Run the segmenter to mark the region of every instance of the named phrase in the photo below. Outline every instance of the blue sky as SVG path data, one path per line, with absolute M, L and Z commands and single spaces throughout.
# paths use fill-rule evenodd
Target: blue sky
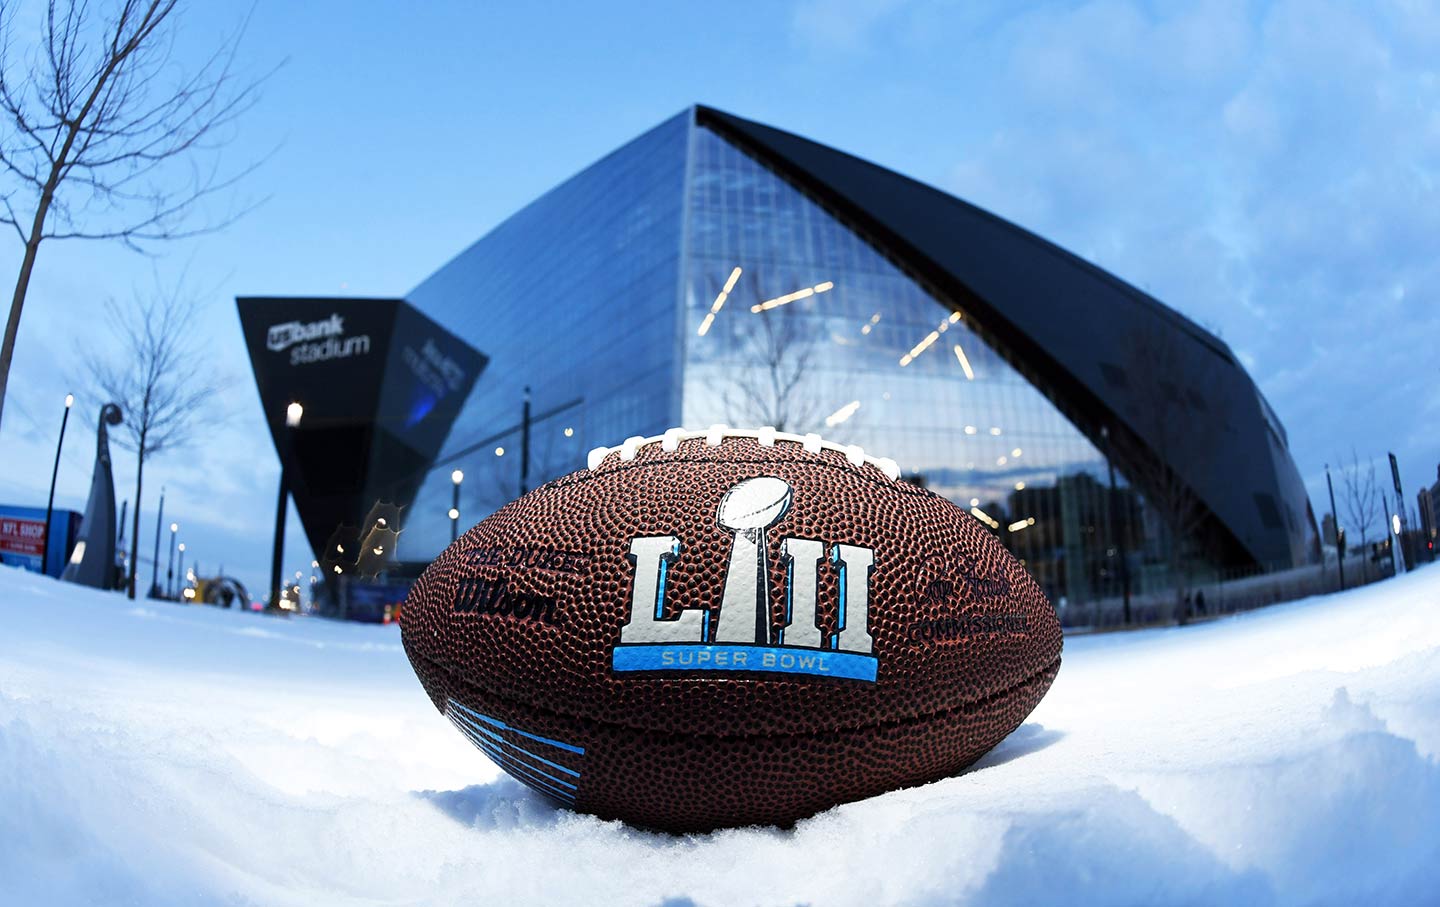
M 1399 455 L 1407 498 L 1436 479 L 1440 424 L 1440 8 L 1421 2 L 1136 3 L 1123 1 L 968 4 L 859 0 L 825 3 L 288 4 L 259 0 L 242 46 L 241 65 L 257 73 L 279 66 L 223 155 L 233 165 L 266 158 L 239 193 L 262 204 L 229 230 L 140 255 L 111 244 L 68 242 L 42 246 L 21 332 L 0 441 L 0 501 L 43 505 L 64 393 L 81 395 L 61 469 L 57 505 L 83 509 L 99 400 L 86 396 L 78 347 L 105 347 L 102 303 L 184 277 L 207 306 L 194 340 L 195 366 L 226 377 L 215 423 L 196 430 L 196 444 L 147 464 L 147 539 L 159 485 L 168 487 L 166 509 L 205 568 L 218 563 L 263 590 L 278 466 L 264 429 L 234 311 L 236 294 L 400 295 L 515 210 L 605 153 L 692 103 L 701 102 L 805 135 L 935 185 L 1044 235 L 1157 296 L 1219 334 L 1234 348 L 1280 415 L 1318 515 L 1326 510 L 1323 467 L 1357 450 L 1361 459 Z M 182 37 L 199 49 L 245 18 L 248 4 L 205 3 L 187 11 Z M 286 565 L 298 570 L 311 559 L 293 517 Z M 13 280 L 21 250 L 12 237 L 0 245 L 0 273 Z M 133 494 L 133 461 L 117 455 L 117 497 Z

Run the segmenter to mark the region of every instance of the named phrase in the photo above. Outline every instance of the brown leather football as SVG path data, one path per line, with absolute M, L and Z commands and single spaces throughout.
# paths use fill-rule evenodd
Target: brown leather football
M 900 480 L 896 464 L 808 436 L 715 427 L 705 432 L 679 431 L 591 452 L 589 467 L 533 490 L 470 529 L 422 574 L 403 607 L 403 643 L 432 702 L 478 747 L 512 776 L 569 807 L 672 832 L 793 821 L 837 804 L 945 777 L 977 760 L 1018 726 L 1048 690 L 1060 666 L 1061 632 L 1052 608 L 1034 580 L 986 528 L 947 499 Z

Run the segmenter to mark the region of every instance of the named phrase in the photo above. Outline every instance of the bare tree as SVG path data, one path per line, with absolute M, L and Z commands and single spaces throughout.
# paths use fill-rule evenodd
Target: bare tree
M 1179 373 L 1189 358 L 1181 356 L 1173 331 L 1157 325 L 1154 329 L 1138 329 L 1128 338 L 1126 367 L 1129 407 L 1126 413 L 1135 432 L 1111 432 L 1111 442 L 1118 454 L 1123 454 L 1124 468 L 1168 533 L 1167 562 L 1174 589 L 1174 613 L 1181 624 L 1187 620 L 1190 579 L 1187 547 L 1196 543 L 1209 510 L 1171 465 L 1183 459 L 1204 458 L 1208 453 L 1196 446 L 1215 446 L 1211 433 L 1193 431 L 1191 424 L 1196 401 L 1185 390 L 1208 385 L 1207 374 Z
M 816 352 L 813 326 L 807 325 L 800 306 L 790 305 L 758 311 L 736 311 L 734 317 L 738 319 L 735 335 L 738 342 L 737 361 L 722 390 L 722 401 L 728 420 L 737 425 L 772 426 L 779 431 L 804 432 L 813 429 L 821 414 L 821 404 L 805 385 Z M 751 294 L 759 305 L 757 283 L 750 281 Z
M 196 203 L 230 187 L 254 166 L 226 175 L 217 160 L 202 160 L 227 139 L 226 130 L 255 100 L 258 81 L 238 81 L 232 70 L 242 28 L 231 35 L 193 72 L 186 74 L 175 67 L 178 0 L 118 0 L 108 16 L 94 17 L 87 0 L 49 0 L 39 42 L 21 60 L 14 37 L 13 7 L 0 0 L 0 113 L 6 124 L 0 135 L 0 170 L 6 178 L 0 222 L 13 228 L 24 248 L 0 353 L 0 416 L 3 406 L 21 314 L 40 244 L 47 239 L 112 239 L 139 250 L 148 242 L 180 238 L 217 229 L 239 214 L 196 226 L 188 218 Z
M 1368 533 L 1374 522 L 1381 513 L 1381 491 L 1373 459 L 1362 467 L 1358 460 L 1358 454 L 1352 447 L 1352 463 L 1342 473 L 1342 497 L 1349 523 L 1360 535 L 1360 549 L 1363 555 L 1368 545 Z M 1369 561 L 1367 554 L 1362 561 L 1362 570 L 1369 571 L 1365 566 Z
M 169 290 L 159 287 L 150 294 L 136 298 L 132 309 L 123 308 L 112 299 L 107 304 L 109 327 L 117 348 L 114 358 L 88 353 L 84 356 L 98 394 L 119 404 L 127 417 L 116 437 L 117 444 L 136 453 L 136 487 L 133 500 L 131 539 L 139 540 L 144 468 L 148 458 L 183 445 L 193 438 L 192 423 L 215 416 L 210 400 L 224 380 L 214 373 L 207 374 L 195 341 L 195 301 L 179 286 Z M 135 599 L 139 546 L 134 544 L 137 554 L 131 558 L 126 594 Z

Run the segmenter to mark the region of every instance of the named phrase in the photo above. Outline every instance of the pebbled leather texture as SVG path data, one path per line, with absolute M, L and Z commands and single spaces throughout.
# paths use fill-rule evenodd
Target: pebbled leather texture
M 717 446 L 692 437 L 668 452 L 659 444 L 640 444 L 535 490 L 470 529 L 423 573 L 402 609 L 403 644 L 427 692 L 443 712 L 454 702 L 501 723 L 471 735 L 517 777 L 579 809 L 673 831 L 792 821 L 831 805 L 944 777 L 975 761 L 1017 727 L 1046 693 L 1060 666 L 1061 632 L 1052 608 L 1033 579 L 985 527 L 947 500 L 834 449 L 806 450 L 800 443 L 762 443 L 754 437 L 723 437 Z M 663 617 L 708 610 L 709 640 L 714 640 L 736 533 L 716 519 L 722 499 L 743 479 L 777 477 L 793 489 L 788 511 L 764 533 L 772 639 L 786 622 L 787 575 L 781 545 L 787 537 L 869 549 L 868 618 L 874 681 L 763 671 L 616 671 L 611 660 L 631 611 L 637 565 L 629 555 L 634 538 L 674 536 L 682 546 L 665 573 Z M 827 640 L 840 630 L 840 576 L 832 562 L 822 561 L 816 579 L 815 620 Z M 515 729 L 584 749 L 563 771 Z

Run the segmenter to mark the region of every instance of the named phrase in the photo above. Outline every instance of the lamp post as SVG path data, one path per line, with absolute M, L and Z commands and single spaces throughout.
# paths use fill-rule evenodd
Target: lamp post
M 522 424 L 520 464 L 520 495 L 522 496 L 528 492 L 529 455 L 531 418 L 531 388 L 527 385 L 524 389 L 522 416 Z
M 125 529 L 126 513 L 128 509 L 128 499 L 123 501 L 119 519 L 118 535 L 116 551 L 116 567 L 118 574 L 111 588 L 119 590 L 123 588 L 128 570 L 128 553 L 126 548 Z
M 464 478 L 463 471 L 456 468 L 451 474 L 452 484 L 452 506 L 448 513 L 451 523 L 451 541 L 455 542 L 458 536 L 458 521 L 460 514 L 459 508 L 461 484 Z
M 1332 524 L 1335 534 L 1340 591 L 1345 591 L 1344 566 L 1343 562 L 1344 554 L 1344 548 L 1342 538 L 1342 531 L 1338 522 L 1338 516 L 1336 511 L 1331 474 L 1327 463 L 1325 468 L 1331 508 Z
M 43 533 L 41 573 L 45 572 L 47 566 L 50 537 L 50 524 L 53 512 L 53 502 L 58 470 L 66 427 L 68 423 L 68 416 L 74 401 L 74 394 L 67 394 L 65 398 L 65 407 L 52 472 L 52 479 L 50 487 Z
M 167 584 L 165 588 L 165 597 L 168 599 L 173 599 L 173 585 L 176 538 L 178 531 L 178 523 L 172 522 L 170 525 L 171 541 L 169 557 L 167 568 Z
M 183 587 L 186 581 L 184 567 L 184 560 L 186 548 L 185 543 L 178 543 L 179 559 L 179 567 L 178 574 L 180 578 L 180 585 Z M 175 593 L 175 598 L 178 600 L 182 597 L 178 589 Z
M 157 517 L 152 563 L 152 584 L 149 594 L 149 598 L 159 598 L 161 593 L 158 583 L 158 552 L 163 522 L 163 508 L 166 489 L 162 486 Z
M 283 550 L 287 495 L 287 474 L 288 462 L 293 444 L 293 433 L 300 423 L 303 415 L 303 406 L 297 402 L 291 402 L 286 408 L 285 423 L 286 429 L 281 437 L 279 447 L 281 471 L 280 475 L 273 548 L 269 606 L 273 610 L 279 608 L 281 585 L 281 565 Z

